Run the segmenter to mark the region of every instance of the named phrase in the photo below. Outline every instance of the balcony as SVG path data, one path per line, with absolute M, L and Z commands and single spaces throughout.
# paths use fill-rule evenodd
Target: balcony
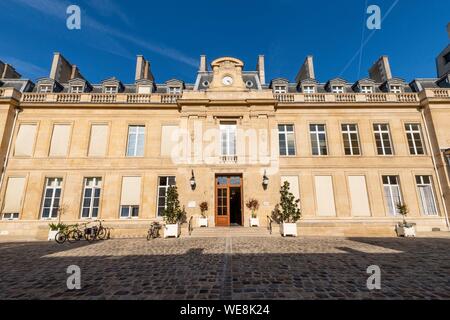
M 124 93 L 113 94 L 101 93 L 24 93 L 21 98 L 21 102 L 32 103 L 51 103 L 72 104 L 76 103 L 111 104 L 156 104 L 176 104 L 177 102 L 182 96 L 181 94 L 146 94 Z
M 343 93 L 339 94 L 329 93 L 315 93 L 311 94 L 297 93 L 288 93 L 284 94 L 274 94 L 274 98 L 281 103 L 354 103 L 417 103 L 420 101 L 417 93 L 401 93 L 397 94 L 391 93 L 374 93 L 370 94 L 352 93 Z M 440 95 L 448 94 L 448 90 L 440 90 L 445 92 L 439 92 Z
M 236 164 L 238 160 L 238 159 L 237 155 L 224 155 L 220 156 L 220 162 L 223 164 Z

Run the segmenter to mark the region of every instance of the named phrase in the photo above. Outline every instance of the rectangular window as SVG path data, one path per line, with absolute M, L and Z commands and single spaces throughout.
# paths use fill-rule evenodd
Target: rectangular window
M 91 132 L 88 153 L 89 156 L 97 157 L 101 157 L 105 156 L 107 152 L 108 140 L 108 124 L 93 124 L 91 127 Z
M 306 94 L 311 94 L 315 93 L 315 87 L 313 86 L 304 86 L 303 88 L 303 92 Z
M 342 86 L 332 86 L 332 92 L 335 93 L 339 93 L 337 94 L 344 93 L 344 87 Z
M 405 128 L 408 142 L 409 150 L 411 155 L 421 155 L 425 154 L 424 147 L 422 139 L 421 127 L 420 124 L 405 124 Z
M 15 156 L 24 156 L 28 157 L 32 156 L 34 146 L 37 124 L 21 124 L 19 128 L 15 144 L 14 153 Z
M 100 201 L 102 179 L 97 177 L 91 178 L 84 178 L 84 189 L 83 194 L 81 214 L 81 218 L 96 218 L 98 217 Z
M 84 91 L 84 87 L 82 86 L 71 86 L 70 91 L 72 93 L 83 93 Z
M 351 210 L 352 216 L 370 216 L 370 210 L 369 201 L 365 176 L 349 176 L 348 178 L 350 198 L 351 202 Z
M 41 219 L 55 219 L 58 217 L 58 213 L 60 205 L 61 196 L 62 190 L 62 178 L 47 178 L 45 183 L 45 187 L 42 204 L 41 215 Z
M 341 126 L 343 138 L 345 155 L 360 155 L 360 150 L 358 132 L 358 128 L 356 124 L 342 124 Z
M 21 208 L 22 201 L 25 187 L 25 177 L 9 177 L 7 183 L 4 201 L 2 212 L 3 216 L 3 219 L 9 220 L 18 219 Z
M 181 87 L 169 87 L 169 92 L 167 93 L 172 94 L 181 94 Z
M 361 89 L 361 93 L 368 94 L 369 94 L 373 93 L 373 87 L 371 86 L 362 86 Z
M 131 125 L 133 126 L 129 126 L 128 135 L 127 156 L 131 157 L 135 157 L 144 156 L 145 134 L 145 126 L 141 125 Z
M 416 182 L 419 194 L 420 201 L 421 205 L 422 214 L 427 215 L 438 215 L 433 189 L 431 176 L 416 176 Z
M 137 218 L 139 213 L 139 209 L 141 197 L 141 177 L 136 176 L 132 177 L 122 177 L 122 185 L 120 205 L 120 218 L 125 219 L 133 218 Z
M 327 147 L 326 130 L 326 126 L 323 124 L 310 124 L 310 134 L 312 150 L 312 154 L 315 155 L 327 155 Z
M 161 156 L 165 156 L 168 157 L 172 155 L 172 151 L 177 147 L 179 137 L 178 132 L 178 126 L 172 125 L 164 125 L 162 126 L 161 139 Z
M 314 176 L 315 185 L 316 201 L 317 211 L 318 216 L 335 216 L 336 214 L 334 195 L 333 187 L 332 176 Z
M 42 93 L 50 93 L 54 90 L 52 90 L 53 86 L 51 85 L 42 85 L 40 86 L 39 87 L 39 92 Z
M 221 122 L 220 124 L 221 146 L 221 155 L 224 156 L 235 156 L 236 154 L 236 122 Z
M 389 125 L 387 124 L 374 124 L 373 126 L 376 144 L 377 150 L 377 154 L 380 155 L 393 155 L 393 151 L 390 134 Z
M 290 124 L 284 124 L 282 125 L 278 125 L 279 141 L 279 151 L 281 156 L 290 156 L 295 155 L 295 142 L 294 129 L 294 125 Z
M 402 86 L 396 85 L 391 85 L 390 88 L 391 93 L 395 93 L 397 94 L 402 92 L 401 87 Z
M 104 91 L 104 93 L 110 94 L 114 94 L 118 93 L 118 87 L 116 86 L 105 86 Z
M 147 86 L 141 85 L 139 86 L 138 87 L 138 93 L 141 94 L 151 94 L 152 90 L 152 87 L 151 86 Z
M 162 176 L 158 177 L 158 191 L 157 189 L 158 194 L 157 215 L 157 216 L 161 217 L 162 216 L 164 211 L 167 207 L 167 191 L 170 185 L 171 186 L 175 186 L 176 182 L 176 180 L 175 176 Z
M 67 156 L 68 152 L 71 127 L 71 126 L 67 124 L 54 124 L 53 131 L 51 141 L 50 152 L 50 156 Z
M 382 176 L 383 186 L 386 205 L 386 210 L 389 214 L 394 216 L 398 214 L 397 205 L 402 203 L 402 199 L 398 176 Z
M 277 94 L 282 94 L 287 93 L 287 91 L 286 86 L 275 86 L 274 89 L 274 93 Z

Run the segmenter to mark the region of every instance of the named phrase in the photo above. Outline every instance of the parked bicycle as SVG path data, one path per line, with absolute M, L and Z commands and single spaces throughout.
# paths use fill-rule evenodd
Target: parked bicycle
M 147 238 L 147 240 L 154 239 L 159 237 L 159 231 L 162 227 L 160 223 L 158 222 L 152 222 L 148 231 Z
M 59 244 L 61 244 L 65 242 L 66 240 L 72 243 L 73 242 L 74 242 L 70 235 L 71 235 L 72 232 L 78 228 L 78 224 L 74 224 L 76 225 L 69 225 L 62 229 L 57 233 L 55 237 L 55 241 Z

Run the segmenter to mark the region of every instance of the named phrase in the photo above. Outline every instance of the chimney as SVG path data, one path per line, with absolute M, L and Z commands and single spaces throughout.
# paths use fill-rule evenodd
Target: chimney
M 206 55 L 201 55 L 200 57 L 199 72 L 206 72 L 207 70 L 207 64 Z
M 153 75 L 150 68 L 150 62 L 144 58 L 145 57 L 141 55 L 137 55 L 136 63 L 136 67 L 135 78 L 136 81 L 145 79 L 153 81 L 154 79 Z
M 16 71 L 12 65 L 0 61 L 0 78 L 3 79 L 7 78 L 12 79 L 17 79 L 21 78 L 21 75 Z
M 381 83 L 386 81 L 392 79 L 392 75 L 388 57 L 386 56 L 381 56 L 372 66 L 369 70 L 369 77 L 373 80 L 377 82 L 381 82 Z
M 256 68 L 257 72 L 258 72 L 261 84 L 264 85 L 265 83 L 265 62 L 264 55 L 259 55 L 258 58 Z
M 298 72 L 296 77 L 295 79 L 296 83 L 298 83 L 306 79 L 315 79 L 315 73 L 314 69 L 313 56 L 309 55 L 310 56 L 307 56 L 303 64 Z
M 50 78 L 60 83 L 65 83 L 69 80 L 71 79 L 73 71 L 72 66 L 59 52 L 54 53 L 50 74 L 49 77 Z

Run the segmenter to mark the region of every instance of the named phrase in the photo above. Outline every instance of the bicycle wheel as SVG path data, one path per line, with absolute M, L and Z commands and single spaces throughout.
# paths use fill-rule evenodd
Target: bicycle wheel
M 55 241 L 59 244 L 60 244 L 64 243 L 67 239 L 67 235 L 63 232 L 61 231 L 57 233 L 55 237 Z
M 81 240 L 82 234 L 77 230 L 71 230 L 68 234 L 67 236 L 67 240 L 69 243 L 73 243 L 78 241 Z
M 107 237 L 108 233 L 106 229 L 107 228 L 102 227 L 98 230 L 97 234 L 97 238 L 100 240 L 105 240 Z
M 96 238 L 96 232 L 93 230 L 89 230 L 91 231 L 85 231 L 84 233 L 84 237 L 87 241 L 91 242 L 95 240 Z

